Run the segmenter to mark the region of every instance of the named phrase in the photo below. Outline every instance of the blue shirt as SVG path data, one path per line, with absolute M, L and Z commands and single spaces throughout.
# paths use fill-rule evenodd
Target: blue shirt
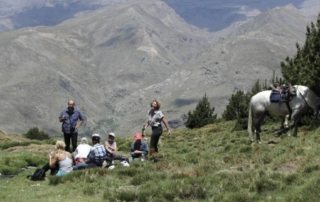
M 140 149 L 137 149 L 142 152 L 142 154 L 146 156 L 147 155 L 149 150 L 148 145 L 147 143 L 142 140 L 141 143 Z M 135 142 L 134 141 L 131 145 L 131 153 L 132 155 L 135 150 L 134 147 Z
M 71 113 L 70 114 L 66 108 L 65 110 L 61 112 L 59 118 L 63 118 L 65 119 L 62 124 L 62 132 L 68 134 L 75 132 L 77 132 L 76 125 L 79 120 L 83 121 L 84 119 L 84 117 L 80 111 L 76 109 Z
M 102 166 L 102 164 L 106 155 L 106 150 L 104 146 L 99 143 L 96 144 L 92 147 L 88 156 L 88 159 L 89 163 L 93 163 L 97 165 L 98 166 Z

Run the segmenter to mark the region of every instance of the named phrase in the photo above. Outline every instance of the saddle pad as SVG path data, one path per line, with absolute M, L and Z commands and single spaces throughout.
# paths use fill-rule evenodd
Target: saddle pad
M 272 91 L 270 97 L 270 102 L 276 102 L 277 103 L 281 101 L 281 95 L 279 91 Z

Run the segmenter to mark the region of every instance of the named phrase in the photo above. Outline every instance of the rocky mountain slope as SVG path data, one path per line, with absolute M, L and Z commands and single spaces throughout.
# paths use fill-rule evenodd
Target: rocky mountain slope
M 89 118 L 81 133 L 96 131 L 102 133 L 112 130 L 119 134 L 131 133 L 141 128 L 146 116 L 150 101 L 157 97 L 162 103 L 164 112 L 173 123 L 181 125 L 181 116 L 194 107 L 198 99 L 206 92 L 217 112 L 221 113 L 229 97 L 235 89 L 246 89 L 258 78 L 270 78 L 273 70 L 279 71 L 279 64 L 286 56 L 294 53 L 296 41 L 303 41 L 306 22 L 298 10 L 293 7 L 279 8 L 262 14 L 243 24 L 229 30 L 230 35 L 220 38 L 214 33 L 209 33 L 187 24 L 176 12 L 161 0 L 136 0 L 125 3 L 106 7 L 90 12 L 83 13 L 54 27 L 46 27 L 28 28 L 12 32 L 0 32 L 0 49 L 3 54 L 0 55 L 0 111 L 0 128 L 10 132 L 22 132 L 36 125 L 53 134 L 57 134 L 61 128 L 56 117 L 66 105 L 67 100 L 72 97 Z
M 149 106 L 147 104 L 154 95 L 147 95 L 137 100 L 130 101 L 131 94 L 138 91 L 142 88 L 156 84 L 168 78 L 173 72 L 178 71 L 179 66 L 187 62 L 192 55 L 197 54 L 208 41 L 206 33 L 189 26 L 172 11 L 164 2 L 157 1 L 140 0 L 118 6 L 104 8 L 91 13 L 81 15 L 56 27 L 31 28 L 13 32 L 0 34 L 0 48 L 3 53 L 0 57 L 2 66 L 0 70 L 1 90 L 1 107 L 3 112 L 0 119 L 2 128 L 11 131 L 18 131 L 35 125 L 58 132 L 57 114 L 64 108 L 68 98 L 73 98 L 86 113 L 88 117 L 87 129 L 95 130 L 95 126 L 111 129 L 123 121 L 116 118 L 135 107 L 135 102 L 139 102 L 143 106 Z M 116 107 L 122 100 L 127 100 L 126 106 Z M 125 112 L 119 112 L 118 108 L 126 108 Z M 138 114 L 139 123 L 141 126 L 141 115 Z

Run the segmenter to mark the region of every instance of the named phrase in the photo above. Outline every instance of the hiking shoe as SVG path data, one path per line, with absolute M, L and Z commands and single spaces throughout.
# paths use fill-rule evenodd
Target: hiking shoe
M 122 161 L 121 164 L 125 167 L 129 167 L 131 165 L 126 161 Z
M 108 167 L 109 170 L 113 170 L 115 167 L 116 166 L 112 165 Z
M 109 164 L 105 161 L 103 161 L 102 166 L 102 168 L 106 168 L 108 165 Z

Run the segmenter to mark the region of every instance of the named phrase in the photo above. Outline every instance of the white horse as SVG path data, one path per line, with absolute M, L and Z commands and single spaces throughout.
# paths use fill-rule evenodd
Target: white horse
M 249 106 L 248 127 L 249 136 L 251 141 L 260 141 L 261 124 L 265 116 L 268 114 L 271 116 L 279 116 L 284 117 L 289 114 L 289 110 L 285 102 L 274 103 L 270 101 L 271 90 L 266 90 L 256 94 L 251 98 Z M 295 85 L 294 87 L 296 90 L 296 95 L 290 100 L 289 105 L 292 111 L 291 118 L 290 128 L 293 128 L 290 131 L 290 135 L 297 136 L 297 124 L 303 114 L 306 113 L 309 107 L 313 109 L 316 113 L 319 108 L 319 99 L 314 92 L 305 86 L 299 85 Z M 255 137 L 252 135 L 255 134 Z

